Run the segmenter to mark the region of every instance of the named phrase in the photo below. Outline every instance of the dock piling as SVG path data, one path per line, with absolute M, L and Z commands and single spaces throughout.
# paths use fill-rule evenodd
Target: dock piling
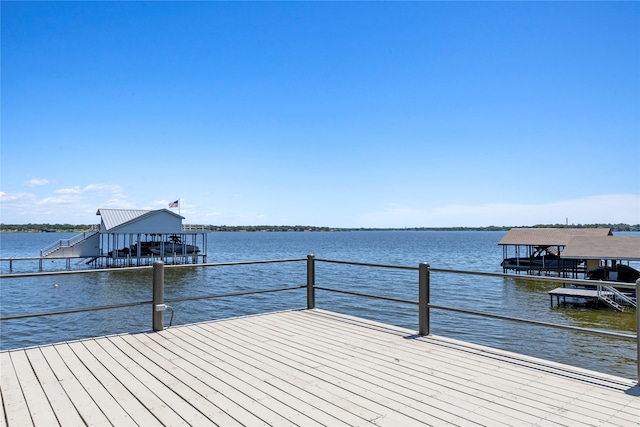
M 312 253 L 307 256 L 307 309 L 315 309 L 315 257 Z
M 166 307 L 164 303 L 164 263 L 161 261 L 155 261 L 153 265 L 153 286 L 152 309 L 152 325 L 153 331 L 163 331 L 163 314 Z
M 636 361 L 637 371 L 637 383 L 640 387 L 640 304 L 638 304 L 640 301 L 640 279 L 637 279 L 635 284 L 636 286 L 635 293 L 636 291 L 636 343 L 637 357 Z
M 429 306 L 430 300 L 430 280 L 429 263 L 424 262 L 419 264 L 419 334 L 424 336 L 426 335 L 430 335 L 430 310 Z

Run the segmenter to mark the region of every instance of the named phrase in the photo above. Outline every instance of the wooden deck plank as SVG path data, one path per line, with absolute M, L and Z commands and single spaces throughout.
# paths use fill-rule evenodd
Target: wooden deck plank
M 166 406 L 170 407 L 174 411 L 189 425 L 214 425 L 213 421 L 205 416 L 202 412 L 192 405 L 189 399 L 195 397 L 195 393 L 187 388 L 176 379 L 157 366 L 143 353 L 139 351 L 130 342 L 132 336 L 116 336 L 109 339 L 109 343 L 117 348 L 130 359 L 125 367 L 129 370 L 137 377 L 164 402 Z M 180 394 L 185 391 L 185 395 Z
M 87 425 L 109 425 L 110 423 L 102 410 L 76 378 L 58 352 L 55 346 L 47 346 L 39 348 L 62 388 L 74 405 L 80 416 Z M 58 346 L 63 346 L 67 344 L 61 344 Z
M 0 427 L 5 427 L 7 426 L 6 415 L 4 409 L 4 401 L 0 392 Z M 1 387 L 0 389 L 1 391 Z
M 465 387 L 465 381 L 471 381 L 486 385 L 491 385 L 491 389 L 498 392 L 497 396 L 501 399 L 507 399 L 517 401 L 521 400 L 534 409 L 526 409 L 526 412 L 547 412 L 554 409 L 562 412 L 562 403 L 555 398 L 547 398 L 545 394 L 533 392 L 528 390 L 542 374 L 528 369 L 529 378 L 521 383 L 515 380 L 513 376 L 507 374 L 501 379 L 500 370 L 505 369 L 501 359 L 500 363 L 492 361 L 493 355 L 488 361 L 491 368 L 478 375 L 471 373 L 463 381 L 457 383 L 458 387 Z M 447 378 L 445 384 L 457 384 L 452 379 L 452 363 L 456 363 L 450 352 L 442 359 L 443 363 L 435 366 L 430 364 L 435 354 L 434 352 L 429 352 L 429 365 L 422 366 L 420 358 L 411 360 L 407 366 L 402 366 L 399 359 L 396 359 L 397 363 L 393 364 L 388 363 L 387 357 L 396 357 L 395 354 L 385 355 L 381 358 L 376 359 L 372 357 L 373 363 L 387 366 L 390 370 L 389 374 L 392 375 L 405 369 L 407 374 L 413 376 L 417 365 L 420 371 L 428 368 L 432 381 L 440 375 Z M 604 410 L 598 407 L 585 405 L 583 412 L 575 422 L 581 422 L 584 414 L 589 414 L 592 419 L 607 420 L 610 414 L 605 413 L 607 409 L 614 413 L 616 409 L 608 408 Z M 465 351 L 464 365 L 458 365 L 459 368 L 469 370 L 470 365 L 474 366 L 472 371 L 476 372 L 481 364 L 486 363 L 484 354 L 481 359 L 470 359 Z M 300 333 L 317 331 L 317 327 L 313 327 L 309 330 L 301 330 Z M 297 322 L 290 322 L 297 327 L 307 327 Z M 437 369 L 442 367 L 447 369 L 438 375 Z M 313 341 L 322 340 L 320 336 L 314 335 Z M 567 423 L 572 422 L 571 415 L 567 417 Z M 398 358 L 407 358 L 402 354 L 397 354 Z M 526 386 L 524 390 L 519 387 Z M 343 343 L 348 345 L 348 340 Z M 402 353 L 407 353 L 405 348 Z M 362 355 L 369 358 L 368 354 Z M 466 386 L 472 386 L 467 382 Z
M 2 391 L 2 402 L 5 416 L 8 424 L 18 426 L 32 426 L 33 423 L 30 412 L 17 375 L 15 371 L 10 353 L 0 353 L 0 388 Z
M 58 424 L 55 414 L 39 381 L 33 370 L 25 351 L 18 351 L 11 354 L 13 365 L 25 397 L 33 422 L 36 426 L 43 425 L 54 425 Z
M 247 347 L 247 340 L 237 337 L 238 341 L 225 340 L 224 352 L 232 360 L 235 367 L 246 371 L 251 377 L 276 387 L 295 398 L 288 398 L 289 404 L 295 404 L 294 400 L 298 400 L 304 405 L 310 405 L 316 409 L 315 414 L 308 414 L 318 421 L 331 425 L 337 422 L 353 425 L 362 425 L 369 424 L 372 419 L 378 418 L 380 414 L 370 411 L 344 399 L 341 395 L 328 392 L 318 386 L 318 378 L 306 377 L 297 372 L 292 373 L 291 368 L 283 369 L 278 366 L 277 362 L 260 352 L 256 352 L 251 344 L 252 349 Z M 203 333 L 201 337 L 208 342 L 216 342 Z M 330 415 L 318 414 L 318 410 Z M 193 330 L 186 332 L 197 332 Z
M 318 345 L 317 351 L 324 353 L 325 357 L 329 354 L 336 358 L 335 361 L 338 362 L 346 355 L 351 359 L 355 360 L 358 365 L 364 367 L 375 367 L 376 378 L 372 379 L 374 381 L 382 380 L 387 384 L 403 388 L 405 393 L 414 393 L 414 397 L 429 392 L 433 395 L 434 389 L 426 390 L 418 388 L 410 383 L 421 383 L 418 381 L 412 381 L 415 377 L 415 370 L 413 366 L 408 367 L 408 371 L 404 376 L 401 371 L 402 367 L 397 359 L 390 357 L 386 354 L 387 349 L 383 349 L 384 353 L 378 353 L 370 350 L 370 346 L 365 350 L 353 348 L 349 349 L 341 346 L 334 347 L 334 350 L 329 349 L 325 350 L 322 345 Z M 308 334 L 301 335 L 297 343 L 302 348 L 314 348 L 315 343 L 322 339 L 317 335 L 310 336 Z M 474 398 L 473 394 L 455 396 L 454 401 L 460 402 Z M 352 362 L 347 361 L 342 363 L 344 365 Z M 438 392 L 442 392 L 447 389 L 442 388 Z M 484 403 L 481 398 L 479 402 Z M 295 326 L 300 326 L 297 322 Z
M 305 386 L 312 388 L 319 398 L 326 397 L 327 395 L 343 397 L 339 394 L 344 394 L 345 390 L 334 384 L 328 383 L 327 381 L 313 376 L 308 373 L 304 369 L 300 370 L 298 366 L 294 366 L 290 364 L 272 360 L 275 366 L 279 365 L 284 368 L 280 372 L 272 371 L 274 374 L 297 378 L 305 382 Z M 353 396 L 349 395 L 346 399 L 347 401 L 346 405 L 355 414 L 366 420 L 379 418 L 382 415 L 354 401 Z M 208 336 L 206 330 L 204 333 L 189 329 L 187 332 L 191 335 L 200 336 L 200 347 L 204 352 L 212 345 L 216 345 L 216 340 Z M 260 348 L 257 352 L 254 347 L 245 350 L 254 354 L 257 359 L 256 364 L 262 365 L 265 357 Z M 223 340 L 219 346 L 229 349 L 234 348 L 230 340 Z M 228 353 L 230 357 L 235 358 L 235 353 Z
M 320 310 L 302 310 L 244 317 L 171 328 L 161 332 L 114 336 L 0 353 L 2 410 L 10 427 L 29 425 L 44 414 L 50 422 L 53 413 L 61 425 L 78 425 L 78 419 L 89 425 L 291 425 L 336 425 L 391 426 L 404 425 L 511 426 L 636 425 L 640 415 L 640 387 L 633 381 L 539 359 L 436 336 L 416 337 L 411 330 Z M 51 411 L 33 413 L 34 403 L 50 405 Z M 63 407 L 75 418 L 61 418 Z
M 316 346 L 319 336 L 306 334 L 300 336 L 296 342 L 302 354 L 304 349 L 314 349 L 326 359 L 332 360 L 336 365 L 328 369 L 334 369 L 341 365 L 342 372 L 357 372 L 358 367 L 369 374 L 358 374 L 357 379 L 370 384 L 383 383 L 386 390 L 398 396 L 404 396 L 412 402 L 420 399 L 424 396 L 443 396 L 435 401 L 429 409 L 429 413 L 439 417 L 439 422 L 450 422 L 458 417 L 461 412 L 472 411 L 474 407 L 485 405 L 491 401 L 471 393 L 463 393 L 445 386 L 436 389 L 431 381 L 429 387 L 422 387 L 428 382 L 421 382 L 416 376 L 415 370 L 411 367 L 409 373 L 404 375 L 399 371 L 400 366 L 391 357 L 391 361 L 385 354 L 383 363 L 377 362 L 372 363 L 369 359 L 376 358 L 368 353 L 378 353 L 366 350 L 361 352 L 357 349 L 350 349 L 340 346 L 334 346 L 334 349 L 325 349 L 323 345 Z M 451 412 L 442 411 L 442 407 L 452 401 L 460 405 Z M 497 422 L 498 418 L 492 421 Z
M 293 360 L 295 356 L 301 364 L 310 363 L 302 369 L 313 370 L 320 373 L 319 378 L 329 378 L 329 381 L 339 383 L 350 383 L 350 387 L 358 387 L 358 396 L 368 396 L 369 401 L 379 402 L 386 397 L 390 399 L 389 406 L 393 407 L 403 396 L 395 390 L 389 390 L 384 386 L 373 387 L 377 382 L 352 376 L 345 376 L 345 371 L 339 370 L 347 365 L 340 361 L 329 371 L 318 370 L 326 361 L 326 353 L 330 349 L 322 349 L 316 353 L 317 359 L 313 361 L 311 352 L 297 349 L 293 346 L 278 346 L 280 351 L 277 357 L 287 360 Z M 448 413 L 441 408 L 447 403 L 438 401 L 438 405 L 429 406 L 428 411 L 423 408 L 414 410 L 411 416 L 435 423 L 449 422 L 459 419 L 459 414 Z M 411 408 L 414 401 L 412 398 L 406 398 L 403 403 L 407 408 Z M 348 368 L 346 372 L 357 371 L 363 366 L 357 364 Z M 225 327 L 218 330 L 222 334 L 233 326 Z M 251 324 L 246 330 L 256 330 L 256 326 Z M 214 324 L 202 325 L 207 328 L 215 328 Z M 273 339 L 268 341 L 273 345 L 277 342 Z M 262 353 L 269 350 L 265 348 L 260 349 Z M 420 390 L 424 393 L 431 392 L 427 390 Z M 388 417 L 389 411 L 383 411 Z M 492 419 L 494 425 L 498 422 Z M 239 322 L 233 322 L 235 326 Z M 371 389 L 375 388 L 375 392 Z
M 182 395 L 189 396 L 189 402 L 215 423 L 219 425 L 229 426 L 242 424 L 235 418 L 230 415 L 218 406 L 218 401 L 222 399 L 221 394 L 217 392 L 207 385 L 203 383 L 200 379 L 190 374 L 174 363 L 172 359 L 179 359 L 185 356 L 177 357 L 172 353 L 165 346 L 159 345 L 145 334 L 139 334 L 131 337 L 140 343 L 134 346 L 142 352 L 160 369 L 170 376 L 174 372 L 181 374 L 173 376 L 182 384 L 180 389 L 173 388 Z
M 396 357 L 404 357 L 408 355 L 419 356 L 424 354 L 424 341 L 429 341 L 429 364 L 432 359 L 440 357 L 449 366 L 453 363 L 465 363 L 460 368 L 468 368 L 468 360 L 473 360 L 474 372 L 479 371 L 490 374 L 492 377 L 506 369 L 509 373 L 508 379 L 512 382 L 522 380 L 525 384 L 529 382 L 532 376 L 540 379 L 547 378 L 572 378 L 578 382 L 583 390 L 583 382 L 587 381 L 621 390 L 626 390 L 632 381 L 599 373 L 548 361 L 520 355 L 500 350 L 440 337 L 419 337 L 409 340 Z M 338 334 L 337 340 L 341 339 L 342 334 Z M 554 373 L 559 375 L 546 375 L 549 373 Z M 452 354 L 451 349 L 457 350 Z M 451 358 L 457 354 L 460 356 Z
M 135 424 L 147 426 L 157 426 L 162 425 L 156 417 L 143 406 L 140 402 L 120 381 L 116 376 L 111 373 L 106 364 L 101 362 L 99 358 L 106 358 L 104 360 L 109 360 L 94 341 L 89 340 L 75 343 L 69 347 L 82 362 L 95 378 L 109 393 L 118 403 Z M 90 349 L 96 350 L 95 355 Z
M 335 378 L 327 377 L 323 378 L 319 376 L 314 378 L 310 383 L 314 389 L 323 387 L 322 381 L 329 383 L 334 383 L 338 385 L 337 389 L 340 390 L 336 393 L 349 402 L 355 401 L 354 396 L 361 399 L 356 403 L 362 407 L 374 406 L 368 410 L 377 412 L 381 415 L 375 415 L 374 417 L 376 424 L 384 424 L 381 420 L 385 419 L 387 424 L 394 425 L 415 424 L 417 419 L 407 414 L 398 414 L 385 407 L 383 399 L 372 400 L 366 396 L 368 390 L 366 388 L 356 391 L 340 388 L 340 383 L 335 381 Z M 415 415 L 428 421 L 429 418 L 434 418 L 427 414 L 421 412 Z M 305 370 L 313 372 L 313 369 L 309 369 L 305 366 L 302 370 L 295 372 L 295 376 L 301 376 Z M 231 342 L 228 335 L 220 342 L 227 344 Z M 265 354 L 269 351 L 261 347 L 257 353 Z M 276 356 L 285 360 L 291 360 L 292 358 L 286 355 L 282 356 Z M 289 369 L 295 369 L 291 364 L 287 363 Z M 235 354 L 230 354 L 231 357 L 235 358 Z M 213 343 L 216 339 L 210 338 Z M 330 391 L 335 393 L 335 389 Z M 376 402 L 372 406 L 371 402 Z M 388 406 L 393 408 L 393 404 Z M 244 335 L 247 335 L 245 331 Z
M 164 347 L 167 352 L 164 357 L 168 357 L 178 367 L 193 377 L 199 379 L 203 385 L 195 385 L 194 388 L 199 390 L 204 387 L 203 395 L 210 396 L 215 396 L 216 405 L 225 411 L 234 414 L 234 418 L 244 425 L 292 425 L 288 421 L 232 385 L 236 383 L 235 378 L 228 375 L 221 367 L 214 364 L 209 364 L 207 358 L 200 357 L 194 352 L 189 344 L 173 337 L 166 331 L 161 334 L 148 334 L 144 337 L 155 343 L 146 345 L 152 349 L 155 344 Z
M 118 426 L 123 425 L 135 425 L 135 421 L 126 412 L 119 403 L 109 392 L 106 388 L 107 384 L 103 384 L 95 377 L 93 372 L 88 367 L 84 365 L 84 361 L 76 355 L 71 347 L 83 346 L 81 342 L 77 342 L 64 345 L 56 346 L 57 351 L 77 380 L 92 399 L 102 411 L 112 425 Z
M 246 372 L 246 370 L 235 365 L 233 360 L 225 359 L 223 360 L 216 360 L 212 361 L 219 366 L 224 362 L 224 368 L 227 373 L 234 377 L 244 385 L 249 387 L 253 397 L 258 399 L 273 410 L 292 423 L 300 425 L 323 425 L 310 415 L 310 413 L 320 416 L 315 408 L 308 408 L 303 412 L 294 409 L 288 400 L 286 394 L 280 389 L 270 384 L 260 380 L 253 375 Z
M 81 425 L 84 423 L 72 402 L 67 395 L 59 382 L 44 356 L 40 348 L 26 349 L 26 353 L 35 374 L 43 389 L 60 425 Z
M 613 416 L 617 413 L 613 410 L 612 413 L 608 415 L 604 414 L 604 415 L 601 414 L 600 416 L 596 417 L 604 420 L 608 420 L 609 418 L 607 417 L 612 416 Z M 623 383 L 624 387 L 629 387 L 630 382 L 628 381 L 624 381 Z M 568 418 L 567 424 L 571 424 L 571 417 L 566 417 L 565 415 L 565 418 Z M 563 372 L 563 377 L 567 371 L 567 367 L 564 367 Z M 298 325 L 300 323 L 296 322 L 290 322 L 289 325 L 294 324 Z M 556 409 L 560 411 L 564 411 L 565 410 L 561 407 L 557 408 Z M 542 406 L 541 409 L 544 409 L 549 410 L 550 408 Z M 582 418 L 581 414 L 576 417 L 580 420 L 582 419 Z M 289 334 L 291 332 L 287 331 L 285 333 Z M 584 372 L 579 372 L 580 375 L 584 374 L 582 373 Z M 594 375 L 590 372 L 590 376 Z M 568 369 L 573 370 L 573 367 Z M 618 382 L 619 384 L 619 380 L 615 380 Z M 578 371 L 582 371 L 584 370 L 580 370 Z M 465 384 L 461 385 L 464 386 L 464 385 Z M 545 403 L 548 404 L 548 402 Z
M 108 366 L 109 370 L 121 383 L 141 404 L 144 408 L 164 425 L 188 425 L 186 421 L 175 412 L 170 403 L 167 403 L 157 396 L 155 392 L 157 384 L 153 381 L 145 382 L 146 378 L 142 377 L 136 376 L 137 370 L 130 366 L 136 366 L 126 353 L 121 352 L 117 347 L 112 344 L 110 339 L 101 339 L 99 340 L 88 340 L 82 343 L 95 355 L 100 358 L 104 365 Z

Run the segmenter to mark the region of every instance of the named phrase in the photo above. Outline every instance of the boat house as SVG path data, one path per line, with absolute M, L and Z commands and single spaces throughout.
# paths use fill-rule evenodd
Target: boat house
M 640 272 L 631 266 L 631 262 L 640 262 L 640 236 L 574 236 L 562 253 L 562 258 L 570 260 L 585 260 L 588 279 L 625 282 L 635 282 L 640 276 Z
M 155 210 L 99 209 L 96 214 L 101 217 L 100 224 L 70 239 L 63 239 L 41 250 L 41 258 L 88 258 L 87 264 L 100 268 L 149 265 L 158 260 L 162 260 L 167 264 L 180 264 L 206 262 L 206 230 L 195 230 L 191 226 L 188 232 L 184 230 L 183 217 L 167 209 Z
M 512 228 L 497 244 L 503 247 L 503 257 L 502 266 L 505 273 L 511 271 L 517 273 L 523 273 L 531 275 L 541 275 L 576 278 L 581 274 L 585 274 L 588 269 L 582 258 L 569 258 L 564 256 L 564 251 L 572 239 L 576 237 L 613 237 L 610 228 Z

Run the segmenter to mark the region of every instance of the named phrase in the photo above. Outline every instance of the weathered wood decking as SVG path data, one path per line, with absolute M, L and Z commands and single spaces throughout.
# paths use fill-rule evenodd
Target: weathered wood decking
M 440 337 L 416 337 L 408 330 L 319 310 L 306 310 L 275 313 L 171 328 L 160 332 L 105 337 L 0 353 L 2 408 L 0 423 L 11 426 L 90 425 L 226 425 L 379 425 L 394 426 L 417 425 L 607 425 L 630 426 L 640 422 L 640 387 L 633 381 Z

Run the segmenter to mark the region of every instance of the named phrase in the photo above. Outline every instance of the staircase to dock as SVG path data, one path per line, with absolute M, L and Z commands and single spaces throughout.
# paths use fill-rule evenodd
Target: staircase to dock
M 40 255 L 42 258 L 47 257 L 52 255 L 56 252 L 67 248 L 71 248 L 82 243 L 86 241 L 97 234 L 99 230 L 97 225 L 69 239 L 61 239 L 51 244 L 44 248 L 40 250 Z
M 611 286 L 602 285 L 598 285 L 598 298 L 613 308 L 622 312 L 627 311 L 633 308 L 637 310 L 637 296 L 634 298 L 627 295 L 621 292 L 617 289 Z

